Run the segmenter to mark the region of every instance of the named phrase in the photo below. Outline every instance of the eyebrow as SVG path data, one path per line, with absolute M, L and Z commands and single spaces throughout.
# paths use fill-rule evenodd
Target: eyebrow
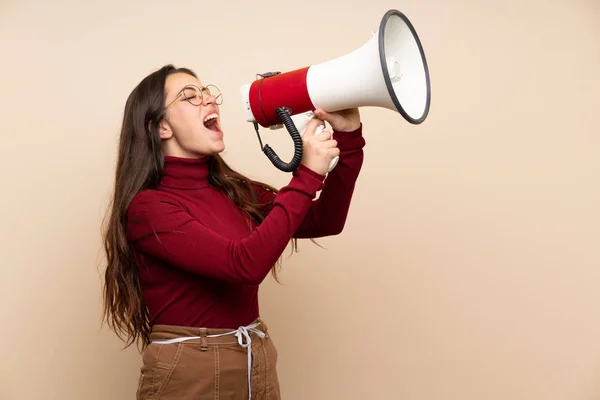
M 174 100 L 178 98 L 179 96 L 183 94 L 183 91 L 193 85 L 187 85 L 183 87 L 177 92 L 176 93 L 175 97 L 172 99 Z
M 196 85 L 194 84 L 187 84 L 189 85 L 185 85 L 180 91 L 180 92 L 187 88 L 191 88 L 198 89 L 200 88 Z
M 172 101 L 174 101 L 181 95 L 182 95 L 184 90 L 188 88 L 191 88 L 202 91 L 197 85 L 193 84 L 187 84 L 178 91 L 175 97 Z

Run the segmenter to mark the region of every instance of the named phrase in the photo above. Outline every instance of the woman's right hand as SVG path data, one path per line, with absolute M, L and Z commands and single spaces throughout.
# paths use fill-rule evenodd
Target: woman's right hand
M 337 147 L 337 141 L 333 139 L 331 130 L 325 128 L 320 134 L 314 134 L 320 125 L 324 125 L 324 121 L 315 117 L 308 122 L 302 137 L 303 143 L 303 154 L 301 163 L 313 171 L 324 176 L 328 171 L 331 160 L 340 154 L 340 151 Z

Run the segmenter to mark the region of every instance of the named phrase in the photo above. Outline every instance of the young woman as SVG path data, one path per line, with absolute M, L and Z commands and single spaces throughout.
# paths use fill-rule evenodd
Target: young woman
M 280 399 L 280 392 L 276 368 L 277 353 L 259 313 L 258 288 L 271 270 L 275 275 L 283 251 L 291 241 L 294 250 L 297 238 L 314 238 L 338 234 L 343 230 L 357 178 L 363 162 L 364 139 L 358 108 L 330 114 L 316 109 L 317 118 L 311 121 L 303 134 L 303 159 L 287 185 L 279 190 L 249 179 L 230 168 L 219 155 L 225 148 L 219 110 L 223 98 L 215 86 L 203 84 L 191 70 L 167 65 L 143 79 L 127 98 L 120 139 L 113 200 L 108 214 L 104 242 L 107 259 L 104 288 L 104 318 L 127 346 L 137 341 L 143 352 L 137 399 Z M 326 120 L 333 129 L 315 136 L 315 129 Z M 326 174 L 331 159 L 340 156 L 336 169 Z

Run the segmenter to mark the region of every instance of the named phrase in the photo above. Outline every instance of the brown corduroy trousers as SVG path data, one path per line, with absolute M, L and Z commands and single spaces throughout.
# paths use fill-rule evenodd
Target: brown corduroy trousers
M 151 342 L 144 350 L 137 394 L 137 400 L 247 400 L 281 400 L 281 395 L 276 367 L 277 361 L 277 352 L 262 319 L 258 319 L 254 324 L 236 330 L 197 328 L 163 325 L 154 326 L 150 336 Z

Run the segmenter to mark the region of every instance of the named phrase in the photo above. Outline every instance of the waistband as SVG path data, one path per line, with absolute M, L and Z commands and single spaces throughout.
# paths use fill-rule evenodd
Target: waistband
M 203 344 L 228 344 L 237 342 L 239 341 L 231 337 L 238 331 L 252 327 L 251 334 L 255 330 L 260 330 L 265 337 L 268 337 L 268 327 L 261 318 L 258 318 L 250 324 L 244 327 L 232 328 L 217 328 L 195 327 L 172 325 L 164 325 L 158 324 L 153 326 L 150 333 L 150 342 L 160 343 L 186 337 L 186 341 L 200 342 Z

